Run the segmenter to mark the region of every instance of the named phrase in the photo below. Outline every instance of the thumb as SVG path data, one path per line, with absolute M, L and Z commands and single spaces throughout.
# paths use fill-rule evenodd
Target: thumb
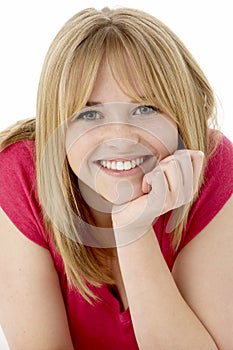
M 142 184 L 142 192 L 146 194 L 150 192 L 152 188 L 149 182 L 149 178 L 146 173 L 143 177 Z

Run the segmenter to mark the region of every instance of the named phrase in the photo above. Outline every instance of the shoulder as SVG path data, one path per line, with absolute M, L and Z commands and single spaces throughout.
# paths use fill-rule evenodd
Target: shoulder
M 213 175 L 217 173 L 221 173 L 226 176 L 229 175 L 229 170 L 233 170 L 233 145 L 231 141 L 223 134 L 212 130 L 210 133 L 210 156 L 207 163 L 205 171 L 205 180 L 206 180 L 204 184 L 206 185 L 206 181 L 210 179 Z
M 14 188 L 23 183 L 27 177 L 32 182 L 35 178 L 35 145 L 34 141 L 30 140 L 21 140 L 10 145 L 4 149 L 0 153 L 0 171 L 1 175 L 0 182 L 1 187 L 9 187 L 10 183 Z
M 37 191 L 35 169 L 35 148 L 34 141 L 26 140 L 22 140 L 14 143 L 0 152 L 0 189 L 0 206 L 10 220 L 24 235 L 40 245 L 47 248 L 47 235 L 43 224 L 41 208 L 38 200 Z
M 4 203 L 7 197 L 9 196 L 8 201 L 12 196 L 12 200 L 16 193 L 19 197 L 23 191 L 25 192 L 26 188 L 30 188 L 35 187 L 35 163 L 34 158 L 35 150 L 33 141 L 23 140 L 24 141 L 19 141 L 12 144 L 0 152 L 0 171 L 1 175 L 0 180 L 0 186 L 2 190 L 0 196 L 0 206 Z
M 0 194 L 0 205 L 4 207 L 4 203 L 9 202 L 15 203 L 15 200 L 17 203 L 17 197 L 21 202 L 22 199 L 26 200 L 25 192 L 35 189 L 35 173 L 34 150 L 34 141 L 24 140 L 23 141 L 19 141 L 12 144 L 0 152 L 0 171 L 1 175 L 0 180 L 1 193 Z
M 226 136 L 221 133 L 217 134 L 217 143 L 207 162 L 204 174 L 204 182 L 200 192 L 199 198 L 193 207 L 202 207 L 208 203 L 212 213 L 215 215 L 222 207 L 230 197 L 233 191 L 233 144 Z M 212 139 L 215 139 L 215 132 L 212 131 L 212 137 L 210 140 L 210 147 L 212 147 L 211 143 Z
M 21 163 L 25 160 L 29 160 L 29 159 L 33 161 L 35 153 L 35 142 L 32 140 L 22 140 L 15 142 L 10 145 L 2 150 L 1 149 L 0 155 L 1 165 L 2 169 L 6 164 L 17 163 Z

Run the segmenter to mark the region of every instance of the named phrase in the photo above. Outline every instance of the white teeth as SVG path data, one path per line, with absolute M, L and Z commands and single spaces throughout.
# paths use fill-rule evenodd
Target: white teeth
M 116 170 L 117 168 L 116 162 L 114 161 L 112 161 L 111 164 L 111 168 L 112 170 Z
M 136 160 L 132 160 L 131 165 L 132 168 L 134 168 L 138 165 L 140 165 L 140 159 L 137 165 L 137 161 Z
M 121 171 L 124 170 L 129 170 L 135 168 L 136 166 L 140 166 L 143 162 L 144 161 L 143 157 L 141 157 L 139 158 L 133 159 L 131 162 L 130 160 L 124 161 L 108 161 L 102 160 L 100 161 L 100 165 L 108 169 Z
M 129 161 L 125 161 L 124 164 L 124 170 L 130 170 L 131 168 L 131 162 Z
M 117 161 L 116 166 L 116 170 L 123 170 L 124 168 L 124 163 L 120 161 Z

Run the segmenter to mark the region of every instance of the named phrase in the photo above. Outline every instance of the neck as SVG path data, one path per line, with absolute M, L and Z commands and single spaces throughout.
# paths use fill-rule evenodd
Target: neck
M 89 207 L 89 209 L 93 218 L 94 218 L 94 223 L 96 227 L 107 228 L 112 228 L 112 223 L 111 214 L 109 213 L 102 212 L 95 209 L 91 207 Z

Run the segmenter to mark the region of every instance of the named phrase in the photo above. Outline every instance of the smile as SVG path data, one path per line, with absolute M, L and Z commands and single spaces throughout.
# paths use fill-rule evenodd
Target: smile
M 101 167 L 111 170 L 118 171 L 128 171 L 135 168 L 135 167 L 139 167 L 148 157 L 148 156 L 144 157 L 138 157 L 134 159 L 130 160 L 101 160 L 97 162 L 101 165 Z

